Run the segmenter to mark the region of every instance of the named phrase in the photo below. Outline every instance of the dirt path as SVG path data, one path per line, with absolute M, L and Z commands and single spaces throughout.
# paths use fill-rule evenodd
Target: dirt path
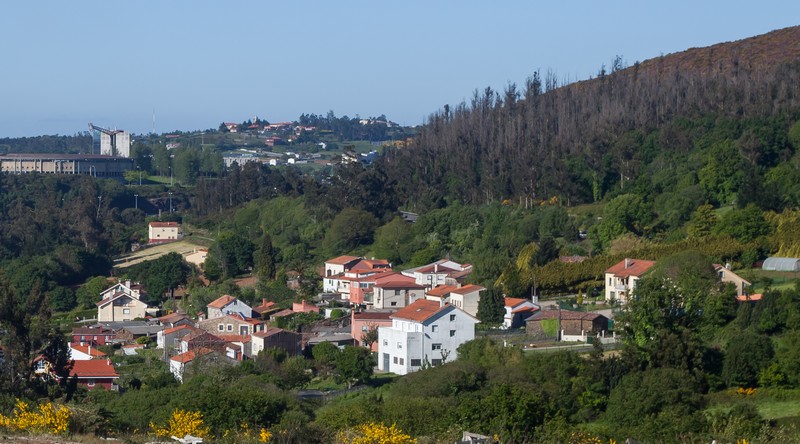
M 207 247 L 186 239 L 173 242 L 167 243 L 145 248 L 126 256 L 114 260 L 113 268 L 117 269 L 130 267 L 146 260 L 153 260 L 170 253 L 176 252 L 184 256 L 193 252 L 198 249 Z

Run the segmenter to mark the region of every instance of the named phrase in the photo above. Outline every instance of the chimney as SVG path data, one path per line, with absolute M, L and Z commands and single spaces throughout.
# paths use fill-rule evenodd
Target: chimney
M 92 351 L 91 343 L 89 343 L 88 346 L 88 352 L 90 359 L 92 359 L 92 355 L 91 351 Z
M 726 262 L 725 267 L 725 269 L 730 270 L 731 270 L 731 266 L 730 262 Z
M 434 266 L 434 272 L 437 273 L 438 273 L 438 263 L 435 263 Z
M 267 303 L 267 302 L 266 298 L 262 298 L 262 305 L 266 305 Z
M 630 260 L 629 258 L 625 258 L 625 269 L 629 268 L 630 266 Z

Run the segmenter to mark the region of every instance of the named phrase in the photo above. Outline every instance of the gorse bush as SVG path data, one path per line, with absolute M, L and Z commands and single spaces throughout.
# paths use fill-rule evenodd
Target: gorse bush
M 29 404 L 21 400 L 17 400 L 11 417 L 0 414 L 0 428 L 12 432 L 39 433 L 49 433 L 58 435 L 65 434 L 69 428 L 71 413 L 69 409 L 63 406 L 58 407 L 51 403 L 40 404 L 37 410 L 32 410 Z

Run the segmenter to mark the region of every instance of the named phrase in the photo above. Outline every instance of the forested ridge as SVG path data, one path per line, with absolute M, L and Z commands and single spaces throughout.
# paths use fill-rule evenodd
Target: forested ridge
M 739 41 L 663 56 L 627 67 L 619 56 L 607 68 L 602 67 L 594 79 L 560 86 L 555 73 L 534 73 L 521 88 L 512 83 L 502 91 L 476 90 L 469 102 L 445 107 L 432 114 L 411 148 L 393 150 L 385 157 L 390 179 L 397 181 L 403 199 L 425 207 L 442 202 L 437 197 L 445 194 L 472 204 L 505 199 L 561 197 L 568 204 L 592 202 L 644 180 L 667 163 L 675 175 L 700 170 L 707 162 L 691 155 L 706 148 L 696 140 L 699 131 L 713 129 L 718 123 L 727 126 L 734 141 L 746 136 L 751 139 L 740 151 L 757 175 L 792 155 L 787 142 L 765 139 L 759 131 L 747 132 L 748 123 L 768 122 L 786 129 L 800 111 L 800 27 L 794 27 Z

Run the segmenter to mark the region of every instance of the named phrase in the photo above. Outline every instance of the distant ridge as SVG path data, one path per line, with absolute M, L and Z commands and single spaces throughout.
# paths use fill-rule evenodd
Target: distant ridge
M 534 73 L 519 90 L 513 83 L 502 91 L 476 90 L 469 101 L 434 112 L 409 149 L 389 151 L 385 159 L 386 173 L 406 201 L 435 207 L 443 204 L 445 195 L 468 203 L 560 197 L 567 204 L 597 201 L 648 172 L 657 156 L 664 162 L 672 155 L 684 159 L 696 152 L 699 134 L 686 127 L 706 119 L 699 131 L 705 131 L 720 120 L 771 120 L 782 136 L 763 133 L 737 143 L 756 147 L 768 141 L 772 155 L 748 154 L 749 159 L 761 158 L 759 168 L 769 168 L 792 152 L 785 142 L 785 131 L 800 115 L 800 25 L 748 38 L 656 57 L 628 67 L 615 63 L 609 72 L 601 71 L 596 78 L 560 86 L 554 73 Z M 741 124 L 731 122 L 727 139 L 736 140 L 743 136 Z M 696 161 L 684 168 L 694 172 L 705 165 Z

